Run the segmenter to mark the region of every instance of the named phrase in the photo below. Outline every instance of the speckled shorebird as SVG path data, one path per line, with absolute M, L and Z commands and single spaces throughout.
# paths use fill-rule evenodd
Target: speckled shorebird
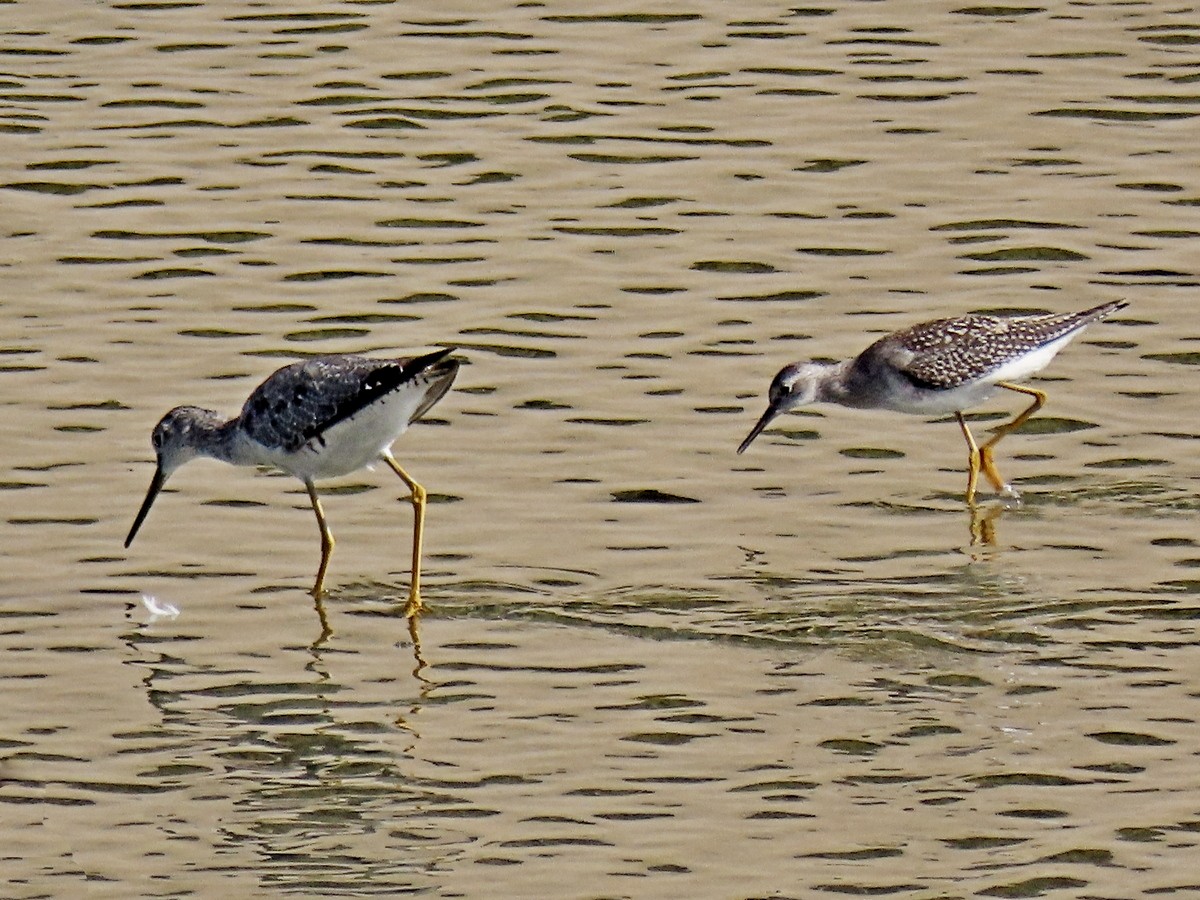
M 1060 350 L 1092 323 L 1128 305 L 1125 301 L 1112 301 L 1081 312 L 1003 317 L 973 314 L 922 323 L 882 337 L 855 358 L 834 364 L 814 362 L 789 364 L 779 371 L 770 385 L 768 407 L 737 450 L 740 455 L 779 413 L 814 402 L 829 402 L 852 408 L 878 408 L 923 415 L 954 413 L 969 447 L 967 502 L 973 504 L 980 470 L 999 492 L 1016 497 L 1016 491 L 1004 481 L 994 463 L 995 444 L 1026 422 L 1047 401 L 1045 392 L 1015 383 L 1043 370 Z M 998 387 L 1030 396 L 1034 401 L 1011 421 L 995 429 L 993 436 L 981 446 L 977 445 L 962 413 L 992 398 Z
M 426 492 L 395 460 L 390 449 L 395 440 L 449 391 L 460 364 L 450 357 L 453 347 L 413 358 L 376 359 L 349 355 L 325 356 L 294 363 L 277 370 L 251 393 L 238 416 L 227 420 L 214 411 L 192 406 L 175 407 L 158 422 L 151 435 L 158 463 L 149 488 L 124 544 L 128 548 L 169 476 L 181 465 L 202 455 L 236 465 L 273 466 L 303 481 L 320 528 L 322 558 L 312 590 L 324 627 L 328 630 L 320 600 L 334 543 L 315 485 L 315 480 L 346 475 L 380 459 L 387 464 L 410 489 L 415 519 L 412 550 L 412 573 L 406 615 L 412 617 L 420 610 L 420 571 Z

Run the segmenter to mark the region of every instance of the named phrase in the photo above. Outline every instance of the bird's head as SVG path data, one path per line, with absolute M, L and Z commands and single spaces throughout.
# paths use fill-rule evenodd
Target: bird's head
M 819 362 L 789 364 L 781 369 L 772 380 L 768 392 L 768 407 L 736 451 L 741 455 L 776 416 L 797 407 L 810 404 L 817 400 L 818 389 L 828 372 L 829 366 Z
M 180 406 L 169 411 L 154 427 L 151 438 L 156 455 L 156 468 L 148 491 L 125 541 L 125 547 L 129 547 L 141 526 L 156 498 L 171 474 L 180 466 L 201 454 L 197 438 L 200 432 L 211 429 L 220 418 L 212 411 L 190 406 Z

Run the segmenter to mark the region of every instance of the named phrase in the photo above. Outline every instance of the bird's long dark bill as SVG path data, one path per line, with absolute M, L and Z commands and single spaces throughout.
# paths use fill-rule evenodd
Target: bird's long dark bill
M 740 454 L 744 452 L 754 440 L 778 414 L 779 410 L 773 406 L 769 406 L 746 437 L 738 448 L 737 453 Z
M 126 548 L 130 546 L 148 513 L 154 501 L 162 489 L 166 479 L 161 467 L 157 467 L 145 498 L 134 521 L 124 544 Z

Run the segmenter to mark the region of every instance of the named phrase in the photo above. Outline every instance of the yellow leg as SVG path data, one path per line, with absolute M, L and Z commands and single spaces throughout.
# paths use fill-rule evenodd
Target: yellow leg
M 969 449 L 968 470 L 968 484 L 966 494 L 967 505 L 974 506 L 976 488 L 980 469 L 980 451 L 962 413 L 957 411 L 955 414 Z
M 323 586 L 330 559 L 335 545 L 335 541 L 327 524 L 315 485 L 310 480 L 305 483 L 319 526 L 321 537 L 321 546 L 322 556 L 315 582 L 311 592 L 314 598 L 319 600 L 324 592 Z M 319 606 L 318 611 L 323 616 L 323 611 Z M 323 620 L 323 628 L 328 626 Z
M 980 463 L 984 473 L 998 492 L 1013 494 L 1017 493 L 1002 478 L 994 462 L 994 447 L 1003 438 L 1020 427 L 1046 403 L 1047 396 L 1044 392 L 1028 387 L 1005 382 L 998 382 L 998 386 L 1033 397 L 1033 403 L 1009 422 L 996 429 L 993 435 L 979 450 Z
M 422 605 L 420 594 L 420 576 L 422 552 L 424 519 L 427 494 L 424 488 L 408 475 L 388 453 L 383 457 L 385 461 L 409 488 L 414 511 L 414 525 L 412 551 L 412 570 L 409 599 L 404 614 L 410 618 L 416 616 Z

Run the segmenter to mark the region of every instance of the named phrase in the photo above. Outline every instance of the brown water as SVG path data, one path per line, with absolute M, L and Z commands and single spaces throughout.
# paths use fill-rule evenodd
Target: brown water
M 514 897 L 1111 897 L 1200 895 L 1197 383 L 1200 12 L 1150 2 L 985 8 L 922 2 L 793 5 L 701 2 L 686 5 L 280 3 L 22 3 L 0 6 L 0 377 L 3 522 L 0 896 L 9 897 L 359 896 Z M 299 482 L 200 462 L 179 472 L 128 553 L 120 546 L 151 474 L 150 427 L 169 406 L 190 401 L 234 412 L 248 391 L 283 361 L 321 352 L 406 353 L 452 343 L 468 361 L 452 393 L 396 446 L 404 465 L 430 489 L 425 616 L 416 649 L 401 618 L 411 514 L 390 472 L 360 473 L 330 486 L 325 506 L 339 541 L 330 574 L 332 638 L 321 647 L 308 589 L 317 563 L 316 530 Z M 1134 306 L 1075 341 L 1039 382 L 1051 399 L 1040 419 L 1001 446 L 1002 470 L 1025 491 L 1020 507 L 988 506 L 994 543 L 971 546 L 961 439 L 953 422 L 819 407 L 784 419 L 740 458 L 732 452 L 761 410 L 769 376 L 790 359 L 849 355 L 889 328 L 974 309 L 1070 311 L 1118 296 Z M 143 594 L 179 607 L 178 618 L 151 618 Z

